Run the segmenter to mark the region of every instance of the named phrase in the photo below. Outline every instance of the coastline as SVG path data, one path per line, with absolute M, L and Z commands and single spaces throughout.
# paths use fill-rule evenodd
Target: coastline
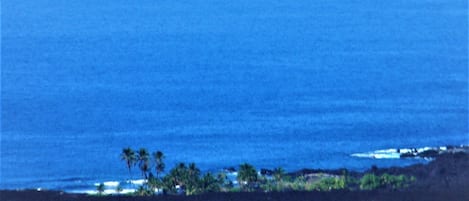
M 403 167 L 380 168 L 376 167 L 372 168 L 363 172 L 350 172 L 351 175 L 362 175 L 367 173 L 382 174 L 402 174 L 411 175 L 416 177 L 416 181 L 406 188 L 400 189 L 379 189 L 367 191 L 361 190 L 340 190 L 323 192 L 315 191 L 308 192 L 302 191 L 270 192 L 247 192 L 225 193 L 207 193 L 198 195 L 188 196 L 167 195 L 159 196 L 140 197 L 124 195 L 100 196 L 95 196 L 83 194 L 76 194 L 57 191 L 16 190 L 0 190 L 0 199 L 6 201 L 17 201 L 34 199 L 39 201 L 46 200 L 75 200 L 79 201 L 84 200 L 179 200 L 183 201 L 200 200 L 299 200 L 315 199 L 320 200 L 469 200 L 469 170 L 469 154 L 466 150 L 461 152 L 447 152 L 443 153 L 427 164 L 420 164 Z M 303 175 L 315 172 L 329 173 L 334 174 L 341 170 L 318 170 L 304 169 L 291 174 Z

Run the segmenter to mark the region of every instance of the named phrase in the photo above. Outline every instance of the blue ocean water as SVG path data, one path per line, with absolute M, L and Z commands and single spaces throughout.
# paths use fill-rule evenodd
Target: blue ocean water
M 0 188 L 46 188 L 68 190 L 92 188 L 93 182 L 123 180 L 128 178 L 127 170 L 119 155 L 123 147 L 145 148 L 164 151 L 168 169 L 178 161 L 195 162 L 205 171 L 213 171 L 247 162 L 259 168 L 283 167 L 288 170 L 307 168 L 341 168 L 363 169 L 375 164 L 379 166 L 406 165 L 422 161 L 410 160 L 377 160 L 352 157 L 350 154 L 390 148 L 468 144 L 468 3 L 464 0 L 432 1 L 410 0 L 377 1 L 371 0 L 320 0 L 316 1 L 244 0 L 232 1 L 210 0 L 172 1 L 141 0 L 137 1 L 108 0 L 98 1 L 84 0 L 78 1 L 37 0 L 17 2 L 2 1 L 1 82 L 1 127 Z

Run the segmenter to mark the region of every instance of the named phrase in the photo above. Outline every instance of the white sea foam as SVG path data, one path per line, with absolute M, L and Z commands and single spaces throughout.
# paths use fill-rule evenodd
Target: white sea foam
M 385 159 L 395 159 L 400 158 L 401 154 L 412 154 L 416 156 L 421 153 L 426 152 L 424 151 L 434 150 L 438 151 L 438 150 L 442 151 L 446 151 L 448 147 L 441 146 L 443 147 L 429 147 L 415 148 L 409 149 L 411 148 L 395 149 L 388 149 L 378 150 L 370 152 L 358 153 L 351 154 L 351 156 L 356 157 L 364 158 Z
M 107 182 L 102 182 L 103 185 L 107 187 L 116 187 L 121 183 L 117 181 L 105 181 Z M 98 186 L 102 183 L 94 183 L 95 186 Z
M 386 149 L 382 150 L 378 150 L 371 152 L 359 153 L 355 153 L 350 156 L 364 158 L 385 159 L 396 159 L 400 158 L 400 153 L 397 152 L 397 149 Z
M 105 186 L 116 187 L 118 186 L 120 182 L 116 181 L 108 181 L 103 183 Z
M 237 176 L 238 174 L 238 172 L 231 172 L 226 174 L 228 176 Z
M 133 193 L 137 190 L 136 189 L 126 188 L 119 192 L 118 192 L 114 189 L 105 189 L 103 193 L 103 194 L 107 195 L 118 194 L 124 194 Z M 98 194 L 98 191 L 96 190 L 86 189 L 88 190 L 77 190 L 69 191 L 72 193 L 85 194 L 94 195 Z
M 397 149 L 385 149 L 383 150 L 376 150 L 375 153 L 397 153 Z
M 410 153 L 414 151 L 412 149 L 404 148 L 405 149 L 401 149 L 399 150 L 401 154 L 408 153 Z
M 400 158 L 400 154 L 398 153 L 377 153 L 373 155 L 374 158 L 379 159 L 396 159 Z
M 128 180 L 127 183 L 129 183 L 137 185 L 142 185 L 148 181 L 144 179 L 140 179 L 138 180 Z
M 79 194 L 97 194 L 97 191 L 95 190 L 73 190 L 68 192 Z
M 419 153 L 433 149 L 430 147 L 424 147 L 422 148 L 418 148 L 417 151 Z
M 137 190 L 134 189 L 123 189 L 120 193 L 120 194 L 124 194 L 133 193 Z
M 350 155 L 354 157 L 365 158 L 372 158 L 372 154 L 368 153 L 355 153 L 353 154 Z

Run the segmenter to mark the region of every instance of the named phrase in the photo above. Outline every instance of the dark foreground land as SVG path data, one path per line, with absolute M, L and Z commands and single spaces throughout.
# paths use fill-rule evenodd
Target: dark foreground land
M 176 201 L 220 201 L 224 200 L 235 201 L 302 201 L 310 200 L 327 201 L 386 201 L 390 200 L 409 201 L 469 201 L 469 153 L 452 153 L 442 155 L 438 157 L 433 161 L 426 165 L 417 165 L 401 168 L 387 168 L 368 170 L 380 174 L 384 173 L 413 175 L 417 178 L 416 182 L 407 188 L 398 190 L 382 189 L 370 191 L 351 191 L 347 190 L 324 192 L 271 192 L 267 193 L 261 192 L 243 193 L 245 192 L 233 193 L 213 193 L 191 196 L 159 196 L 145 197 L 123 196 L 91 196 L 79 194 L 69 194 L 61 192 L 51 191 L 45 191 L 39 192 L 31 190 L 15 191 L 0 191 L 0 201 L 23 201 L 27 200 L 44 201 L 52 201 L 56 200 L 61 201 L 126 201 L 153 200 L 157 201 L 161 200 Z
M 170 201 L 258 201 L 334 201 L 418 201 L 465 201 L 469 200 L 469 189 L 443 189 L 441 190 L 420 190 L 398 191 L 393 192 L 387 191 L 348 191 L 314 192 L 277 192 L 265 193 L 259 192 L 247 193 L 243 192 L 237 193 L 213 193 L 191 196 L 165 196 L 143 197 L 119 196 L 105 196 L 101 197 L 72 194 L 65 194 L 58 192 L 47 192 L 25 191 L 18 192 L 12 191 L 2 191 L 0 197 L 2 201 L 21 201 L 25 200 L 38 201 L 126 201 L 161 201 L 165 200 Z

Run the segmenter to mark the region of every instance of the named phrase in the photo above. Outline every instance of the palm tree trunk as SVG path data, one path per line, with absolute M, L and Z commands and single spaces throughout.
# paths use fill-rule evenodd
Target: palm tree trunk
M 129 181 L 133 180 L 132 179 L 132 176 L 130 168 L 129 169 Z

